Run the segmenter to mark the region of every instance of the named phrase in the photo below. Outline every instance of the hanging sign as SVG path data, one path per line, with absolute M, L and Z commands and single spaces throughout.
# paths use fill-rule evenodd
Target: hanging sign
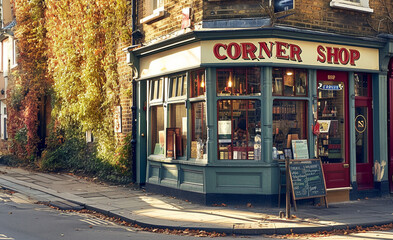
M 334 85 L 325 85 L 321 83 L 319 83 L 318 89 L 321 90 L 328 90 L 339 91 L 343 89 L 343 85 L 342 84 Z

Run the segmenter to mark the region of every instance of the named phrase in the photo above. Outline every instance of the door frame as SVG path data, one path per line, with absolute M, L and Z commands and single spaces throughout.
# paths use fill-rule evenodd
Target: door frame
M 389 170 L 388 171 L 388 179 L 390 187 L 389 186 L 390 192 L 393 192 L 393 56 L 390 60 L 388 67 L 388 73 L 387 77 L 388 83 L 388 136 L 389 134 L 388 139 L 389 139 L 388 144 L 388 160 L 389 158 L 388 166 Z
M 356 161 L 356 174 L 357 178 L 356 179 L 357 185 L 360 190 L 370 189 L 374 188 L 374 182 L 372 169 L 374 161 L 373 154 L 373 118 L 372 99 L 369 94 L 369 97 L 355 97 L 355 108 L 358 107 L 367 107 L 367 112 L 368 116 L 367 123 L 368 133 L 367 138 L 368 144 L 368 163 L 357 163 Z M 358 173 L 360 173 L 361 171 L 364 175 L 365 173 L 369 179 L 369 185 L 364 186 L 359 185 Z M 370 79 L 369 78 L 369 87 L 371 83 Z
M 345 129 L 344 131 L 345 135 L 345 141 L 342 146 L 345 150 L 344 159 L 344 163 L 333 163 L 323 164 L 323 169 L 326 181 L 327 188 L 331 188 L 350 187 L 350 162 L 349 137 L 350 133 L 349 128 L 349 77 L 348 72 L 318 70 L 317 73 L 317 87 L 320 81 L 331 81 L 339 83 L 341 82 L 344 83 L 344 111 L 345 121 L 344 125 Z M 344 182 L 339 183 L 332 181 L 330 184 L 329 176 L 333 176 L 337 170 L 344 172 L 345 176 Z M 329 77 L 333 75 L 335 77 Z

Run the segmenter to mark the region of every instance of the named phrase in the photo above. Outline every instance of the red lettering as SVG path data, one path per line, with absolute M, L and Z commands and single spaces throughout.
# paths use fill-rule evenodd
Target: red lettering
M 227 49 L 227 45 L 219 43 L 217 44 L 215 44 L 213 50 L 214 55 L 217 59 L 222 60 L 228 59 L 227 58 L 227 56 L 223 55 L 220 54 L 220 48 L 223 48 L 225 50 Z
M 290 55 L 289 59 L 293 61 L 297 61 L 296 60 L 299 62 L 302 62 L 301 56 L 300 55 L 302 51 L 300 47 L 297 45 L 295 45 L 291 44 L 290 47 Z
M 360 52 L 357 50 L 351 49 L 349 50 L 350 54 L 350 64 L 354 66 L 356 66 L 355 61 L 359 59 L 360 57 Z
M 251 58 L 252 60 L 256 59 L 255 53 L 257 49 L 256 46 L 252 43 L 241 43 L 242 47 L 242 58 L 245 60 L 249 60 Z
M 345 48 L 341 48 L 339 52 L 340 62 L 341 64 L 346 65 L 349 61 L 349 51 Z
M 259 42 L 260 49 L 260 53 L 258 58 L 260 59 L 264 59 L 263 55 L 262 54 L 262 49 L 263 49 L 265 53 L 267 56 L 267 57 L 271 58 L 272 57 L 273 47 L 274 43 L 272 42 L 270 42 L 270 50 L 267 46 L 267 43 L 265 42 Z
M 280 42 L 276 41 L 276 57 L 280 59 L 289 59 L 289 56 L 283 54 L 286 54 L 286 49 L 283 49 L 283 47 L 288 48 L 288 43 Z
M 317 48 L 318 58 L 317 56 L 317 61 L 322 62 L 320 63 L 325 63 L 326 61 L 326 57 L 324 51 L 325 53 L 325 48 L 323 46 L 319 45 Z
M 339 64 L 339 48 L 334 48 L 328 47 L 326 48 L 327 52 L 327 62 L 331 64 L 331 63 L 338 64 Z M 333 61 L 332 63 L 332 59 L 333 57 Z
M 233 60 L 234 60 L 238 59 L 241 55 L 241 48 L 239 44 L 235 43 L 234 44 L 233 42 L 228 44 L 227 53 L 228 57 L 232 59 Z M 233 48 L 234 52 L 232 50 Z

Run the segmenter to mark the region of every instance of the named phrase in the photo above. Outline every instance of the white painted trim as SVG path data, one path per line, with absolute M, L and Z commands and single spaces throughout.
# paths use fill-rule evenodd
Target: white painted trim
M 331 8 L 332 7 L 344 9 L 348 10 L 352 10 L 369 13 L 373 13 L 374 11 L 373 9 L 369 8 L 368 3 L 368 1 L 361 1 L 359 4 L 347 1 L 332 0 L 330 3 Z
M 148 23 L 159 18 L 164 16 L 165 12 L 164 7 L 160 7 L 160 8 L 155 9 L 152 14 L 140 20 L 140 22 L 141 24 L 146 23 Z

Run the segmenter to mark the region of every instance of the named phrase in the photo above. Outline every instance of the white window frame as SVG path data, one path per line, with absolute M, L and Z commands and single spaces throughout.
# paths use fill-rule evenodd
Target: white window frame
M 346 0 L 331 0 L 330 5 L 331 7 L 335 8 L 339 8 L 349 10 L 359 11 L 361 12 L 372 13 L 375 11 L 369 7 L 369 0 L 361 0 L 358 2 L 359 3 Z
M 145 9 L 146 7 L 146 12 L 148 15 L 140 20 L 140 22 L 141 24 L 146 23 L 148 23 L 164 16 L 165 13 L 164 4 L 165 6 L 164 1 L 166 0 L 145 0 L 146 2 Z
M 12 41 L 13 54 L 12 52 L 12 68 L 16 67 L 18 65 L 17 62 L 18 55 L 17 51 L 18 53 L 17 48 L 17 41 L 18 40 L 14 39 Z

